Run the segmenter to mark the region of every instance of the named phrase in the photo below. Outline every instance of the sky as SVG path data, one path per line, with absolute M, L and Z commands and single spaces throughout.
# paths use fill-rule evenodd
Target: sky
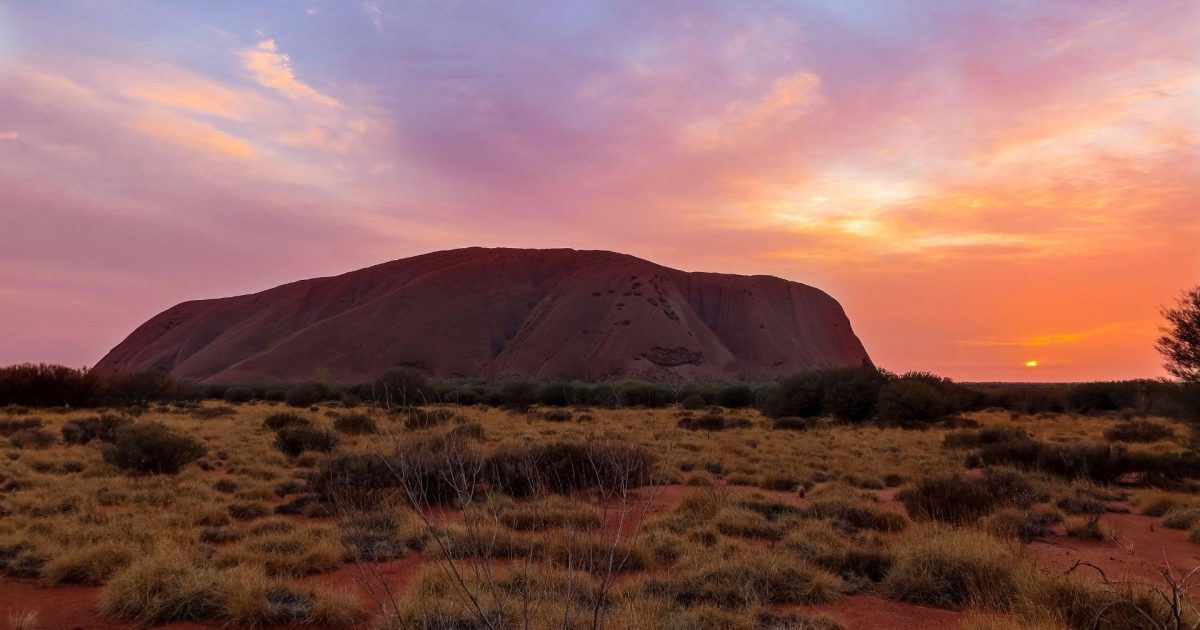
M 616 250 L 685 270 L 772 274 L 819 287 L 839 299 L 876 364 L 894 371 L 927 370 L 962 380 L 1061 381 L 1163 376 L 1154 346 L 1162 307 L 1200 280 L 1200 4 L 1194 0 L 1027 0 L 615 1 L 233 1 L 195 2 L 0 0 L 0 365 L 28 360 L 90 366 L 142 321 L 180 301 L 240 294 L 430 251 L 475 245 Z

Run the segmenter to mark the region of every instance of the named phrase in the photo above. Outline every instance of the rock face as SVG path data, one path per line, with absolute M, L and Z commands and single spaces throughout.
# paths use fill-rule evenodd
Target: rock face
M 819 366 L 858 366 L 870 361 L 838 301 L 818 289 L 774 277 L 682 272 L 627 255 L 603 251 L 497 249 L 467 248 L 407 258 L 332 277 L 300 281 L 250 295 L 179 303 L 140 326 L 98 363 L 94 370 L 103 376 L 126 370 L 160 369 L 182 377 L 217 383 L 293 381 L 315 378 L 346 382 L 367 380 L 392 367 L 411 366 L 438 377 L 517 377 L 598 380 L 621 377 L 673 380 L 717 380 L 769 378 Z

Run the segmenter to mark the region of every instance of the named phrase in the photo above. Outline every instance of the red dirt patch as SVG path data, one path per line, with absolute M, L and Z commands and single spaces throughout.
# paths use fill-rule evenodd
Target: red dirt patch
M 1031 543 L 1029 547 L 1041 565 L 1051 572 L 1066 572 L 1079 561 L 1091 563 L 1102 569 L 1109 580 L 1116 581 L 1127 580 L 1160 583 L 1162 579 L 1158 572 L 1168 564 L 1178 572 L 1185 572 L 1200 564 L 1200 546 L 1190 541 L 1187 532 L 1164 528 L 1155 517 L 1132 514 L 1110 514 L 1101 515 L 1100 522 L 1114 533 L 1115 541 L 1086 541 L 1056 535 Z M 1081 566 L 1074 573 L 1099 579 L 1100 575 L 1093 568 Z
M 792 607 L 787 608 L 796 612 L 825 615 L 837 621 L 847 628 L 857 630 L 892 630 L 897 628 L 950 629 L 958 628 L 966 612 L 934 608 L 887 600 L 871 594 L 858 594 L 844 597 L 833 602 L 814 606 Z

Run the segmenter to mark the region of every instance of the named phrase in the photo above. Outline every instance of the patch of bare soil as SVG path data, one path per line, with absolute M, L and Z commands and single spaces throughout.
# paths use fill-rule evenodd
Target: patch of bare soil
M 828 604 L 788 608 L 793 611 L 808 614 L 821 614 L 837 621 L 847 628 L 857 630 L 894 630 L 904 628 L 929 630 L 958 628 L 965 617 L 965 612 L 923 606 L 887 600 L 871 594 L 857 594 L 844 597 Z
M 1123 513 L 1111 513 L 1100 516 L 1100 523 L 1112 533 L 1112 540 L 1094 541 L 1076 539 L 1058 535 L 1033 542 L 1029 547 L 1041 565 L 1050 571 L 1065 572 L 1074 569 L 1074 573 L 1097 579 L 1106 578 L 1114 582 L 1125 581 L 1164 584 L 1160 571 L 1169 565 L 1176 573 L 1185 573 L 1200 564 L 1200 546 L 1190 541 L 1187 532 L 1163 527 L 1156 517 Z M 1200 584 L 1192 588 L 1194 593 L 1200 593 Z M 1087 563 L 1094 566 L 1078 565 L 1078 563 Z

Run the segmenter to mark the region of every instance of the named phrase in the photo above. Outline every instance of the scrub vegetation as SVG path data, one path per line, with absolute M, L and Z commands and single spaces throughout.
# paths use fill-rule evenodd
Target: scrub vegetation
M 45 392 L 24 399 L 53 406 L 9 405 L 0 414 L 0 580 L 30 582 L 48 590 L 74 584 L 97 588 L 96 607 L 102 616 L 146 626 L 180 620 L 241 626 L 426 627 L 838 628 L 840 607 L 869 596 L 900 605 L 959 610 L 966 628 L 1172 628 L 1195 623 L 1186 565 L 1122 580 L 1085 561 L 1066 569 L 1047 563 L 1038 550 L 1067 542 L 1121 552 L 1110 518 L 1134 519 L 1185 540 L 1200 540 L 1200 466 L 1167 384 L 1091 386 L 1082 392 L 1059 386 L 1063 408 L 1024 413 L 1033 396 L 961 385 L 926 374 L 896 375 L 857 369 L 808 372 L 776 383 L 719 385 L 431 382 L 407 372 L 392 373 L 371 384 L 206 388 L 203 396 L 145 396 L 152 386 L 176 393 L 199 387 L 166 379 L 131 378 L 141 393 L 94 385 L 105 405 L 64 406 L 69 397 Z M 19 609 L 6 622 L 24 628 L 48 612 Z M 57 382 L 70 382 L 59 370 L 41 370 Z

